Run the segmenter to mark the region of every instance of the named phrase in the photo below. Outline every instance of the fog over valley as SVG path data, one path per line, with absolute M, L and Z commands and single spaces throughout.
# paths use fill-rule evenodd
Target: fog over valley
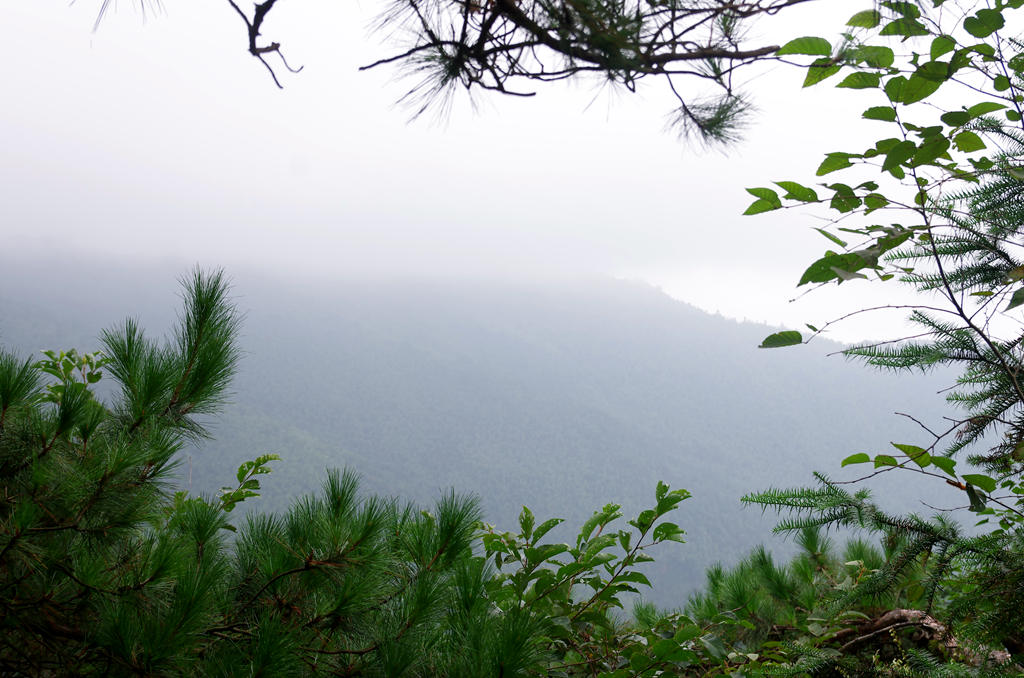
M 805 346 L 767 352 L 756 347 L 773 328 L 711 316 L 642 283 L 594 277 L 560 281 L 365 277 L 298 283 L 243 270 L 229 273 L 237 305 L 244 313 L 241 344 L 244 353 L 227 407 L 208 424 L 213 437 L 182 454 L 181 487 L 211 494 L 230 482 L 239 463 L 270 451 L 281 456 L 248 509 L 283 510 L 295 497 L 318 488 L 328 467 L 350 467 L 362 475 L 365 490 L 429 504 L 444 487 L 481 496 L 487 522 L 511 530 L 523 504 L 540 518 L 563 517 L 569 523 L 552 536 L 565 540 L 580 522 L 609 501 L 622 504 L 627 515 L 647 505 L 659 480 L 693 492 L 675 519 L 687 533 L 686 545 L 663 544 L 651 575 L 655 600 L 677 604 L 702 583 L 707 565 L 734 560 L 762 541 L 783 555 L 793 546 L 770 535 L 777 518 L 739 505 L 741 495 L 779 485 L 810 484 L 815 469 L 838 477 L 839 461 L 854 452 L 885 453 L 890 443 L 920 440 L 920 430 L 896 411 L 934 423 L 940 419 L 942 378 L 884 375 L 832 355 L 842 346 L 819 339 Z M 63 260 L 41 279 L 33 265 L 4 257 L 0 275 L 0 341 L 27 354 L 44 348 L 96 350 L 98 331 L 135 316 L 153 337 L 167 330 L 179 305 L 176 279 L 188 271 L 167 263 L 141 267 L 98 261 Z M 902 510 L 931 511 L 908 497 L 906 474 L 889 484 L 883 475 L 875 484 L 881 504 Z M 939 504 L 959 501 L 954 490 L 946 496 L 933 485 L 921 494 Z

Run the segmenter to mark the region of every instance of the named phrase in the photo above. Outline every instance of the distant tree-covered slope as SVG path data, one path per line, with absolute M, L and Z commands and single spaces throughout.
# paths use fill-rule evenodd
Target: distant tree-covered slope
M 282 455 L 254 508 L 283 509 L 291 496 L 319 488 L 326 467 L 351 466 L 363 476 L 366 490 L 428 502 L 444 487 L 479 493 L 487 521 L 509 527 L 524 503 L 540 517 L 558 516 L 577 521 L 610 500 L 632 508 L 644 505 L 657 479 L 695 494 L 678 517 L 689 543 L 660 554 L 652 577 L 658 601 L 680 605 L 713 561 L 735 561 L 755 543 L 770 540 L 771 518 L 741 508 L 737 498 L 753 489 L 806 482 L 809 468 L 835 468 L 848 453 L 881 450 L 910 430 L 892 411 L 911 411 L 925 418 L 938 416 L 940 399 L 922 400 L 927 384 L 872 373 L 823 355 L 839 347 L 820 341 L 803 350 L 782 353 L 757 350 L 766 328 L 708 315 L 644 285 L 612 280 L 551 283 L 416 280 L 286 283 L 232 270 L 239 307 L 246 312 L 241 341 L 245 353 L 226 414 L 210 426 L 216 437 L 183 456 L 182 483 L 209 493 L 228 483 L 240 462 L 269 451 Z M 42 282 L 24 265 L 9 260 L 0 267 L 0 343 L 28 352 L 78 341 L 80 349 L 94 350 L 97 330 L 118 321 L 127 309 L 136 309 L 144 326 L 156 332 L 172 323 L 165 310 L 174 306 L 172 278 L 184 272 L 170 267 L 90 269 L 87 276 L 71 265 Z

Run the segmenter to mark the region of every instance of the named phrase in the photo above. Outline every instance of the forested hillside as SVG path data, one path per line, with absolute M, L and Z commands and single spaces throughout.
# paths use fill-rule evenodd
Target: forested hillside
M 365 490 L 430 503 L 444 487 L 479 494 L 487 521 L 510 530 L 523 504 L 540 517 L 565 517 L 574 525 L 609 501 L 622 503 L 628 513 L 645 505 L 658 479 L 693 492 L 675 519 L 687 532 L 687 545 L 664 545 L 653 568 L 651 596 L 663 605 L 681 605 L 689 592 L 703 583 L 705 567 L 717 561 L 732 563 L 761 541 L 784 553 L 791 547 L 770 534 L 775 517 L 739 506 L 740 495 L 771 486 L 808 482 L 813 468 L 832 471 L 843 457 L 856 452 L 880 453 L 914 429 L 893 411 L 909 412 L 931 422 L 939 418 L 939 379 L 886 376 L 826 355 L 840 346 L 819 340 L 800 353 L 757 350 L 768 328 L 709 315 L 641 284 L 606 279 L 569 282 L 399 281 L 342 280 L 286 284 L 248 271 L 233 272 L 235 301 L 244 313 L 241 341 L 243 355 L 226 412 L 209 424 L 214 437 L 183 457 L 181 485 L 209 494 L 230 483 L 240 462 L 268 452 L 281 455 L 260 499 L 245 503 L 248 509 L 283 510 L 295 496 L 318 489 L 327 467 L 349 467 L 361 474 Z M 41 280 L 30 266 L 8 259 L 0 263 L 0 342 L 25 354 L 45 348 L 95 350 L 97 333 L 131 313 L 154 336 L 174 321 L 174 281 L 183 271 L 167 263 L 147 268 L 66 262 Z M 879 500 L 897 510 L 928 511 L 901 497 L 918 496 L 880 485 Z M 936 499 L 937 504 L 959 501 L 955 489 Z

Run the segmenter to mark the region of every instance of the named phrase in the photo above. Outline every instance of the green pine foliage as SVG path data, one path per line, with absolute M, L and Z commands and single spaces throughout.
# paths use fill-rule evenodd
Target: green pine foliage
M 819 474 L 817 487 L 764 491 L 744 499 L 781 512 L 780 532 L 839 528 L 868 531 L 882 540 L 885 558 L 848 585 L 835 585 L 820 598 L 828 615 L 873 604 L 913 610 L 905 624 L 921 629 L 941 629 L 947 640 L 942 646 L 913 648 L 899 640 L 891 660 L 871 668 L 886 675 L 960 675 L 1019 674 L 1022 659 L 1021 528 L 1024 514 L 1024 398 L 1019 308 L 1024 301 L 1024 263 L 1021 259 L 1024 175 L 1019 168 L 1024 155 L 1022 43 L 1004 33 L 1020 1 L 985 6 L 939 0 L 935 2 L 884 2 L 851 18 L 829 76 L 848 70 L 839 86 L 874 91 L 883 104 L 866 109 L 862 117 L 890 125 L 889 134 L 864 152 L 831 152 L 817 170 L 818 177 L 856 167 L 876 172 L 877 181 L 821 184 L 828 197 L 793 182 L 777 182 L 788 193 L 780 198 L 772 189 L 750 189 L 757 199 L 747 213 L 821 202 L 836 214 L 832 229 L 817 229 L 843 251 L 829 251 L 807 269 L 799 283 L 839 284 L 869 277 L 911 286 L 919 296 L 908 317 L 915 329 L 896 339 L 853 347 L 845 355 L 889 371 L 953 368 L 958 375 L 946 398 L 960 411 L 941 428 L 920 424 L 927 439 L 923 444 L 892 443 L 896 451 L 848 456 L 842 465 L 873 463 L 874 473 L 914 472 L 956 488 L 984 531 L 965 531 L 947 510 L 928 518 L 884 512 L 864 490 L 851 490 Z M 847 641 L 831 659 L 807 647 L 791 671 L 849 670 L 852 648 Z M 802 335 L 794 331 L 785 344 L 801 343 Z M 901 39 L 899 45 L 884 42 L 886 35 Z M 930 98 L 941 87 L 946 96 Z M 949 660 L 969 666 L 947 667 Z M 809 328 L 817 334 L 828 326 Z
M 0 351 L 0 474 L 4 495 L 0 516 L 0 669 L 4 675 L 242 675 L 461 676 L 591 675 L 635 663 L 647 674 L 699 658 L 694 650 L 659 645 L 656 652 L 615 613 L 648 582 L 641 569 L 654 545 L 682 541 L 682 529 L 663 518 L 690 495 L 659 482 L 652 507 L 620 527 L 620 507 L 610 503 L 583 524 L 573 544 L 545 540 L 560 519 L 537 522 L 524 507 L 518 533 L 505 533 L 483 524 L 477 498 L 448 491 L 428 511 L 396 499 L 362 495 L 354 472 L 327 471 L 320 494 L 296 497 L 284 514 L 234 513 L 238 504 L 256 496 L 277 455 L 262 455 L 240 466 L 235 481 L 214 498 L 174 491 L 176 455 L 184 443 L 206 434 L 197 416 L 213 414 L 223 403 L 237 359 L 238 320 L 223 275 L 197 272 L 184 282 L 184 310 L 172 340 L 162 344 L 149 340 L 133 320 L 102 334 L 102 353 L 50 352 L 34 363 Z M 105 373 L 115 382 L 113 402 L 102 403 L 92 388 Z M 659 619 L 651 634 L 664 632 L 669 623 Z

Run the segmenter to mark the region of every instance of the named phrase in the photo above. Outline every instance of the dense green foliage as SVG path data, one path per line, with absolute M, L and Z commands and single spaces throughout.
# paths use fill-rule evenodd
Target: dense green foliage
M 51 352 L 35 364 L 0 352 L 0 629 L 0 670 L 10 675 L 95 674 L 476 676 L 857 675 L 1020 675 L 1024 661 L 1024 388 L 1024 337 L 1013 313 L 1024 304 L 1020 199 L 1024 182 L 1024 44 L 1001 33 L 1024 0 L 901 2 L 887 0 L 852 16 L 838 46 L 818 36 L 795 39 L 775 56 L 811 55 L 805 86 L 845 73 L 839 87 L 873 91 L 881 98 L 863 117 L 893 126 L 888 136 L 863 152 L 829 152 L 817 175 L 847 172 L 856 179 L 813 187 L 789 181 L 754 189 L 749 214 L 818 203 L 839 214 L 831 228 L 816 229 L 836 247 L 806 269 L 798 284 L 839 284 L 869 277 L 911 285 L 925 300 L 910 315 L 919 333 L 845 351 L 879 368 L 901 370 L 957 369 L 960 377 L 948 397 L 962 415 L 923 443 L 892 443 L 895 451 L 847 456 L 842 465 L 873 464 L 873 473 L 913 473 L 954 488 L 981 529 L 965 530 L 946 511 L 929 518 L 883 511 L 866 492 L 817 474 L 817 487 L 752 493 L 744 501 L 785 512 L 776 530 L 796 535 L 799 552 L 783 565 L 761 547 L 735 566 L 711 568 L 706 587 L 680 610 L 664 611 L 639 602 L 630 621 L 617 614 L 624 597 L 650 584 L 640 567 L 656 544 L 682 541 L 683 529 L 664 518 L 690 495 L 658 482 L 653 505 L 620 528 L 621 506 L 609 504 L 589 517 L 569 544 L 545 540 L 560 520 L 539 521 L 524 507 L 516 534 L 482 524 L 477 500 L 449 492 L 428 512 L 394 499 L 360 495 L 352 473 L 328 473 L 320 495 L 299 496 L 281 514 L 250 513 L 234 525 L 235 506 L 257 495 L 274 454 L 244 463 L 217 498 L 170 492 L 171 474 L 181 445 L 206 434 L 200 416 L 217 411 L 237 362 L 237 318 L 221 276 L 196 274 L 186 282 L 185 308 L 173 339 L 163 345 L 148 340 L 133 320 L 103 335 L 102 353 Z M 860 530 L 879 538 L 878 547 L 857 534 L 839 551 L 826 529 Z M 765 338 L 766 349 L 802 343 L 803 334 L 790 330 Z M 100 402 L 94 387 L 106 373 L 118 386 L 109 403 Z M 900 55 L 883 40 L 899 37 Z M 507 14 L 516 3 L 495 3 Z
M 742 507 L 737 499 L 754 488 L 804 477 L 810 458 L 826 464 L 830 441 L 842 440 L 842 449 L 870 449 L 915 433 L 912 422 L 890 419 L 891 412 L 908 410 L 928 419 L 941 417 L 941 375 L 876 375 L 821 354 L 843 346 L 822 341 L 814 351 L 766 352 L 756 346 L 766 327 L 704 314 L 647 286 L 623 281 L 589 280 L 572 283 L 497 282 L 345 281 L 308 286 L 232 270 L 233 288 L 245 313 L 239 370 L 223 413 L 206 422 L 213 437 L 183 450 L 179 484 L 197 493 L 215 493 L 244 461 L 267 451 L 282 455 L 258 501 L 245 502 L 238 510 L 286 511 L 295 496 L 319 491 L 325 467 L 357 468 L 364 491 L 429 505 L 446 486 L 478 493 L 485 520 L 500 526 L 513 525 L 524 503 L 540 515 L 567 519 L 551 536 L 564 542 L 595 507 L 614 501 L 629 515 L 643 509 L 658 479 L 693 491 L 678 522 L 687 528 L 687 547 L 665 549 L 644 570 L 654 586 L 645 596 L 660 605 L 674 606 L 703 584 L 705 569 L 717 561 L 734 562 L 762 539 L 780 556 L 793 549 L 785 539 L 769 537 L 774 517 Z M 33 283 L 30 270 L 0 255 L 0 338 L 26 355 L 42 347 L 71 345 L 94 351 L 97 327 L 114 322 L 127 309 L 137 309 L 146 328 L 163 331 L 174 323 L 173 268 L 142 270 L 114 262 L 90 263 L 88 286 L 71 287 L 57 272 L 46 290 Z M 899 500 L 900 482 L 873 484 L 892 510 L 913 510 L 917 500 Z M 932 504 L 943 500 L 941 489 L 924 496 Z
M 613 608 L 621 607 L 621 595 L 648 583 L 635 566 L 650 559 L 645 550 L 664 541 L 681 541 L 681 528 L 661 518 L 690 495 L 659 483 L 653 508 L 642 512 L 624 529 L 611 526 L 622 514 L 611 504 L 586 521 L 573 545 L 540 542 L 559 519 L 536 523 L 524 508 L 517 536 L 486 528 L 480 549 L 474 549 L 480 515 L 476 499 L 447 493 L 429 512 L 395 500 L 361 496 L 352 473 L 329 472 L 319 495 L 298 497 L 283 515 L 248 514 L 238 526 L 229 521 L 236 504 L 256 495 L 274 455 L 264 455 L 239 467 L 235 481 L 214 498 L 168 491 L 176 454 L 186 440 L 204 434 L 194 414 L 215 412 L 235 367 L 237 319 L 221 276 L 197 274 L 186 283 L 185 308 L 173 340 L 163 346 L 148 340 L 133 320 L 103 335 L 103 354 L 49 353 L 36 364 L 0 353 L 0 458 L 5 496 L 0 515 L 0 580 L 2 584 L 0 666 L 5 675 L 176 675 L 432 675 L 485 676 L 544 672 L 549 664 L 592 662 L 591 639 L 614 628 Z M 102 405 L 91 389 L 106 371 L 119 388 L 113 404 Z
M 851 589 L 829 592 L 828 609 L 835 613 L 863 595 L 887 596 L 908 573 L 921 568 L 921 598 L 914 605 L 926 614 L 935 614 L 961 642 L 974 644 L 976 658 L 993 650 L 1010 652 L 1017 663 L 1024 648 L 1021 614 L 1024 498 L 1024 394 L 1018 381 L 1024 361 L 1017 309 L 1024 301 L 1021 279 L 1021 173 L 1024 43 L 1003 34 L 1024 1 L 972 4 L 934 0 L 929 3 L 888 2 L 850 17 L 849 31 L 836 48 L 822 38 L 801 38 L 782 48 L 789 53 L 819 56 L 809 67 L 806 86 L 846 72 L 838 87 L 875 91 L 879 104 L 866 109 L 862 117 L 888 125 L 888 136 L 862 152 L 830 152 L 817 170 L 818 177 L 842 172 L 854 179 L 813 188 L 794 182 L 777 182 L 785 196 L 770 188 L 748 189 L 757 199 L 746 211 L 752 214 L 778 209 L 785 204 L 824 204 L 836 215 L 831 229 L 817 229 L 841 250 L 830 250 L 806 270 L 798 284 L 839 284 L 870 276 L 915 287 L 921 301 L 912 307 L 910 334 L 844 352 L 881 369 L 923 371 L 946 365 L 958 370 L 957 382 L 946 398 L 961 411 L 938 433 L 923 424 L 925 444 L 893 443 L 894 451 L 848 456 L 843 465 L 873 463 L 876 473 L 915 472 L 959 489 L 968 510 L 981 516 L 982 533 L 968 534 L 944 513 L 928 519 L 890 514 L 878 508 L 864 491 L 850 492 L 821 475 L 818 488 L 768 491 L 747 497 L 747 501 L 796 513 L 779 524 L 780 531 L 836 526 L 868 529 L 896 545 L 883 563 Z M 801 333 L 791 331 L 766 338 L 766 348 L 802 342 Z M 902 54 L 874 40 L 871 34 L 899 37 Z

